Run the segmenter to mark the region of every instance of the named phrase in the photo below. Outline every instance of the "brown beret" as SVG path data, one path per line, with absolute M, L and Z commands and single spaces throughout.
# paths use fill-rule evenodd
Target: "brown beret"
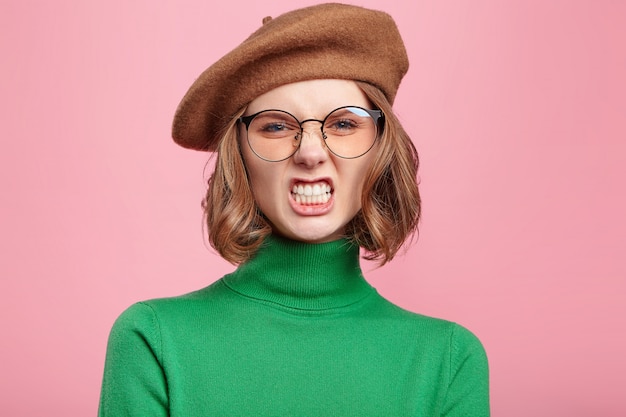
M 273 19 L 269 17 L 263 19 L 263 25 L 240 45 L 204 71 L 192 85 L 179 105 L 173 121 L 172 136 L 179 145 L 191 149 L 215 151 L 220 133 L 238 111 L 258 96 L 284 84 L 313 79 L 347 79 L 367 82 L 379 88 L 392 104 L 402 78 L 408 70 L 408 59 L 402 39 L 392 18 L 387 13 L 349 5 L 329 3 L 291 11 Z

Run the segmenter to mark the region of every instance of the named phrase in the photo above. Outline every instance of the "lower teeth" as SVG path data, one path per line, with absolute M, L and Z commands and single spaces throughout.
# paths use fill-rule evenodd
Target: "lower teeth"
M 324 194 L 312 196 L 306 196 L 298 194 L 294 194 L 295 201 L 299 204 L 311 205 L 318 204 L 323 204 L 327 202 L 330 198 L 330 194 Z

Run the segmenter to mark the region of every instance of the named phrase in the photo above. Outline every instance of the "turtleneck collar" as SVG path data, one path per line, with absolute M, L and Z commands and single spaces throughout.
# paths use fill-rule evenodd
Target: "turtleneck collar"
M 345 240 L 339 240 L 327 243 L 315 244 L 294 241 L 272 235 L 267 237 L 261 248 L 251 260 L 239 266 L 237 270 L 224 277 L 224 283 L 235 291 L 249 297 L 300 310 L 324 310 L 344 307 L 355 303 L 371 294 L 374 290 L 363 278 L 359 263 L 359 248 Z

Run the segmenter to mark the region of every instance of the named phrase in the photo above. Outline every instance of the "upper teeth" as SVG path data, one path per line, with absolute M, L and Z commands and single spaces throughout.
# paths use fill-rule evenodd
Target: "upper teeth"
M 312 204 L 319 204 L 328 202 L 330 198 L 331 189 L 330 185 L 324 182 L 312 184 L 293 184 L 292 192 L 297 203 Z

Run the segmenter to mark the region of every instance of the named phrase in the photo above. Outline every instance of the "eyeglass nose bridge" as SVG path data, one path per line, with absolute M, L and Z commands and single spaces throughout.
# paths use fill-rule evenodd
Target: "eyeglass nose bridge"
M 321 135 L 323 140 L 326 141 L 327 137 L 327 136 L 323 129 L 325 121 L 317 119 L 309 118 L 311 119 L 306 119 L 302 121 L 298 121 L 299 126 L 300 128 L 300 132 L 296 134 L 295 139 L 298 140 L 301 144 L 301 141 L 303 137 L 304 131 L 304 127 L 303 125 L 308 122 L 317 122 L 321 124 L 320 129 Z

